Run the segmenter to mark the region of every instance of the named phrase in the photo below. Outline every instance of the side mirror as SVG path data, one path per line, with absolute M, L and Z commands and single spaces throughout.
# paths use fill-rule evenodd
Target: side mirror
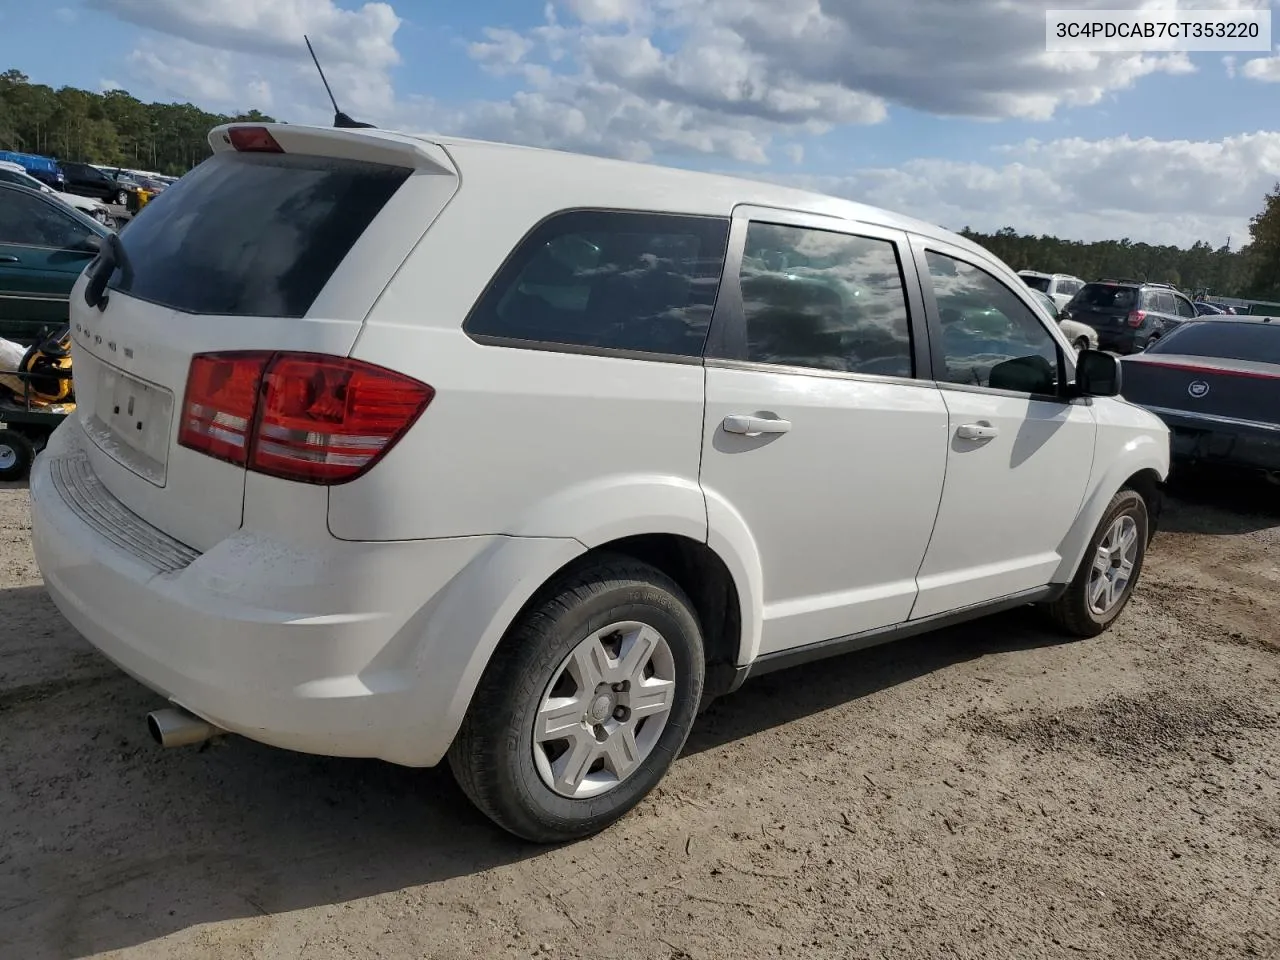
M 101 248 L 102 240 L 96 235 L 90 234 L 73 243 L 69 249 L 76 252 L 94 255 L 98 254 Z
M 1120 395 L 1122 382 L 1122 368 L 1119 358 L 1100 350 L 1085 349 L 1076 356 L 1076 391 L 1083 396 L 1112 397 Z

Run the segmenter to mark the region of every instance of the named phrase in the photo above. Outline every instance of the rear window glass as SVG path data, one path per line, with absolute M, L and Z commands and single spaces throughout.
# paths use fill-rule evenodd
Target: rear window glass
M 1146 352 L 1250 361 L 1280 364 L 1280 324 L 1215 320 L 1184 324 L 1150 346 Z
M 1137 288 L 1103 284 L 1085 284 L 1083 289 L 1075 296 L 1073 305 L 1079 307 L 1131 309 L 1137 302 Z
M 411 172 L 406 168 L 311 156 L 225 153 L 211 157 L 154 199 L 119 234 L 134 274 L 127 284 L 118 270 L 110 287 L 139 298 L 185 312 L 216 315 L 302 317 L 353 245 Z
M 1048 292 L 1050 281 L 1050 277 L 1039 277 L 1023 275 L 1019 274 L 1020 277 L 1026 285 L 1032 289 L 1044 292 Z
M 463 327 L 473 337 L 694 357 L 701 354 L 712 314 L 725 255 L 728 221 L 716 218 L 615 211 L 570 211 L 552 217 L 533 230 L 504 264 Z

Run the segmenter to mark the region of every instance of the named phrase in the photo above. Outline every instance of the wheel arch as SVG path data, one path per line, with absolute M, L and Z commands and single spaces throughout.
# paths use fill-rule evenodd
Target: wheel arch
M 1153 437 L 1142 437 L 1131 442 L 1126 449 L 1128 455 L 1117 458 L 1099 480 L 1093 484 L 1072 527 L 1060 545 L 1058 553 L 1062 560 L 1051 582 L 1058 584 L 1069 583 L 1077 570 L 1089 541 L 1112 498 L 1122 489 L 1132 489 L 1139 493 L 1147 504 L 1150 519 L 1148 536 L 1153 535 L 1162 504 L 1164 480 L 1168 473 L 1168 449 L 1162 454 Z

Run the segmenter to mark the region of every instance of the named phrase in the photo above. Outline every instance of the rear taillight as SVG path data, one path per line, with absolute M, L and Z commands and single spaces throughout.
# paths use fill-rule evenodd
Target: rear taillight
M 1172 361 L 1152 360 L 1149 355 L 1143 362 L 1144 366 L 1175 370 L 1196 375 L 1214 375 L 1263 380 L 1280 380 L 1280 374 L 1258 370 L 1223 367 L 1207 364 Z
M 1128 315 L 1127 322 L 1130 327 L 1137 328 L 1142 326 L 1147 316 L 1146 311 L 1142 310 L 1133 310 Z
M 408 430 L 434 397 L 434 388 L 406 376 L 356 360 L 312 354 L 278 353 L 197 354 L 191 364 L 179 436 L 179 444 L 270 476 L 325 485 L 350 481 L 371 468 Z
M 263 127 L 234 126 L 228 129 L 228 136 L 231 144 L 238 152 L 257 152 L 280 153 L 284 152 L 269 130 Z
M 242 466 L 247 463 L 248 447 L 255 416 L 263 373 L 271 353 L 245 352 L 198 355 L 193 357 L 189 370 L 178 437 L 178 444 Z

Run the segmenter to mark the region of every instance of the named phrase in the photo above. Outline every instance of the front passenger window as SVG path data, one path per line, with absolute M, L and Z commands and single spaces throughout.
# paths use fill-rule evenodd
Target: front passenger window
M 925 252 L 941 323 L 946 382 L 1037 394 L 1056 394 L 1059 352 L 1058 343 L 1030 309 L 999 280 L 982 269 L 952 257 L 932 251 Z

